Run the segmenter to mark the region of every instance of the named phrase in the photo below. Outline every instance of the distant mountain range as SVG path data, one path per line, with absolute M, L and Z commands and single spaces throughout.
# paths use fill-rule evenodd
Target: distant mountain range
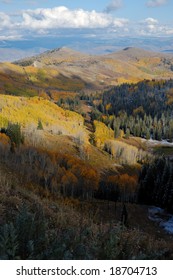
M 82 34 L 70 35 L 64 31 L 64 33 L 57 37 L 44 37 L 16 40 L 0 40 L 0 61 L 12 61 L 23 58 L 38 54 L 44 51 L 53 49 L 65 46 L 72 49 L 90 54 L 108 54 L 113 52 L 118 51 L 129 46 L 157 52 L 173 52 L 173 38 L 171 37 L 118 37 L 113 34 L 105 34 L 104 38 L 99 32 L 96 37 L 91 34 Z
M 21 59 L 27 57 L 34 55 L 36 55 L 45 51 L 47 49 L 42 48 L 28 49 L 29 50 L 25 49 L 23 50 L 15 48 L 1 48 L 0 46 L 0 61 L 3 62 L 8 62 Z

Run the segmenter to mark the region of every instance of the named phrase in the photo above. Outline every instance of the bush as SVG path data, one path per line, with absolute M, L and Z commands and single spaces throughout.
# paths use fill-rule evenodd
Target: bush
M 43 130 L 43 126 L 41 120 L 38 120 L 38 124 L 37 129 L 39 130 Z
M 21 127 L 20 124 L 16 123 L 12 124 L 14 123 L 9 123 L 6 131 L 7 137 L 8 135 L 11 141 L 11 143 L 14 143 L 17 147 L 21 146 L 19 145 L 24 142 L 24 138 L 21 131 Z

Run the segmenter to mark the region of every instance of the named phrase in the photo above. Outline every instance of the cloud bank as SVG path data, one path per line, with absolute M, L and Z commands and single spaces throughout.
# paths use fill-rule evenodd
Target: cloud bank
M 112 18 L 102 13 L 98 13 L 94 10 L 90 12 L 88 11 L 82 10 L 84 9 L 71 10 L 63 6 L 59 7 L 57 7 L 50 9 L 44 9 L 28 10 L 24 12 L 23 12 L 22 16 L 23 20 L 21 24 L 22 27 L 29 28 L 37 29 L 40 28 L 44 29 L 61 28 L 103 28 L 109 26 L 112 22 Z
M 63 6 L 59 6 L 51 9 L 49 8 L 45 8 L 25 10 L 21 11 L 16 14 L 9 14 L 0 12 L 0 31 L 3 38 L 6 36 L 6 38 L 18 38 L 30 36 L 41 36 L 39 35 L 53 36 L 66 29 L 71 35 L 73 31 L 69 32 L 69 29 L 74 30 L 79 33 L 84 32 L 89 29 L 93 34 L 97 35 L 99 30 L 100 30 L 99 34 L 105 35 L 103 34 L 111 33 L 122 36 L 127 36 L 144 35 L 149 36 L 153 34 L 157 36 L 166 35 L 172 34 L 173 26 L 171 27 L 167 25 L 160 24 L 158 20 L 150 17 L 145 19 L 138 22 L 133 22 L 126 18 L 118 18 L 107 12 L 88 11 L 83 9 L 76 9 L 72 10 L 68 8 Z M 118 1 L 113 1 L 114 3 L 118 4 Z M 119 4 L 123 2 L 120 1 Z

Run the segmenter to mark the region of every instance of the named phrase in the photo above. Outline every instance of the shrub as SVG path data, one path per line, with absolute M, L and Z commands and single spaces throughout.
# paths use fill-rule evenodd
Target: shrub
M 21 145 L 20 144 L 24 142 L 24 139 L 21 131 L 21 127 L 20 124 L 16 123 L 9 123 L 6 131 L 7 137 L 8 135 L 12 143 L 14 143 L 17 147 Z

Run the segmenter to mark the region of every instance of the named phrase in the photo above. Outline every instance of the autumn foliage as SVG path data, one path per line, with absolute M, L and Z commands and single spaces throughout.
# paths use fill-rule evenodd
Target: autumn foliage
M 24 177 L 27 182 L 33 182 L 38 184 L 42 186 L 44 190 L 49 191 L 54 194 L 58 195 L 62 194 L 65 198 L 66 196 L 75 197 L 79 197 L 87 199 L 93 197 L 95 190 L 97 190 L 99 181 L 99 176 L 96 170 L 89 165 L 79 159 L 73 157 L 69 155 L 64 155 L 59 153 L 55 153 L 47 151 L 32 147 L 22 146 L 15 150 L 15 153 L 11 153 L 9 140 L 7 136 L 3 134 L 0 134 L 1 139 L 0 152 L 2 156 L 2 159 L 6 164 L 20 173 L 20 176 Z

